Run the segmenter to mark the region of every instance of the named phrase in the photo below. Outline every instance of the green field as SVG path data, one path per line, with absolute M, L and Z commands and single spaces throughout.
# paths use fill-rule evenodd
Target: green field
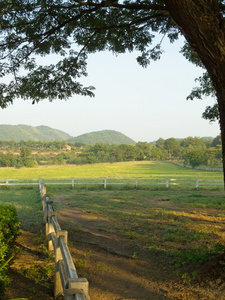
M 217 253 L 217 245 L 221 246 L 218 251 L 224 251 L 224 228 L 225 212 L 224 193 L 212 190 L 181 190 L 152 190 L 149 194 L 149 190 L 137 190 L 126 188 L 104 190 L 98 187 L 73 189 L 68 186 L 48 186 L 47 192 L 55 207 L 59 214 L 65 210 L 69 204 L 71 210 L 75 208 L 80 210 L 84 213 L 88 213 L 88 216 L 97 216 L 96 223 L 92 226 L 97 226 L 121 235 L 128 239 L 132 239 L 138 248 L 142 248 L 145 254 L 157 251 L 163 252 L 171 257 L 169 258 L 180 264 L 204 259 L 208 260 L 215 253 Z M 43 214 L 41 207 L 41 201 L 38 187 L 0 187 L 0 204 L 15 205 L 23 229 L 33 232 L 39 232 L 44 229 Z M 66 225 L 70 233 L 79 228 L 79 225 L 74 225 L 74 220 L 69 220 L 63 225 L 63 229 Z
M 26 178 L 72 178 L 70 177 L 79 178 L 128 178 L 198 178 L 205 178 L 223 179 L 223 173 L 214 171 L 203 171 L 191 169 L 187 169 L 168 162 L 126 162 L 124 163 L 111 163 L 87 165 L 81 165 L 77 166 L 73 165 L 69 166 L 55 166 L 31 168 L 22 168 L 18 169 L 14 168 L 0 168 L 0 179 L 4 179 L 9 178 L 13 179 Z
M 113 244 L 115 239 L 122 240 L 123 244 L 131 243 L 134 250 L 130 255 L 130 259 L 140 260 L 144 259 L 148 260 L 156 258 L 163 262 L 167 272 L 175 272 L 180 280 L 189 287 L 191 282 L 196 279 L 208 286 L 208 276 L 212 282 L 215 282 L 210 270 L 208 274 L 204 270 L 204 265 L 218 257 L 217 279 L 223 278 L 225 261 L 222 256 L 225 250 L 224 238 L 225 204 L 223 187 L 210 187 L 198 189 L 192 188 L 161 188 L 156 187 L 149 189 L 141 187 L 137 189 L 127 186 L 111 186 L 105 190 L 100 186 L 79 186 L 75 187 L 58 185 L 47 186 L 47 193 L 54 206 L 61 228 L 67 230 L 71 239 L 77 234 L 88 233 L 94 229 L 107 235 Z M 98 164 L 94 165 L 53 167 L 29 169 L 21 169 L 5 168 L 1 169 L 1 178 L 69 178 L 73 177 L 82 178 L 112 177 L 123 178 L 177 178 L 222 179 L 222 172 L 212 172 L 186 169 L 170 163 L 152 162 L 137 162 L 130 163 Z M 0 204 L 6 204 L 15 205 L 22 229 L 27 232 L 35 233 L 36 239 L 44 229 L 43 214 L 39 190 L 37 186 L 0 186 Z M 93 255 L 91 251 L 86 256 L 82 254 L 80 260 L 85 261 L 87 268 L 83 267 L 84 275 L 78 275 L 89 279 L 90 272 L 96 272 L 95 268 L 91 271 Z M 81 252 L 87 254 L 86 245 Z M 71 244 L 71 248 L 74 252 L 76 247 Z M 94 241 L 98 245 L 98 240 Z M 105 265 L 107 260 L 103 260 Z M 216 295 L 213 299 L 217 299 Z

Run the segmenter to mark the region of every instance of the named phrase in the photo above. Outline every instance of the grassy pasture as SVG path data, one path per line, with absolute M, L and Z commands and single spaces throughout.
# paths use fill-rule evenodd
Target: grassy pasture
M 225 261 L 222 254 L 225 248 L 225 234 L 224 230 L 225 216 L 225 198 L 223 189 L 216 187 L 201 188 L 197 190 L 193 188 L 189 189 L 183 187 L 177 188 L 171 186 L 168 190 L 164 187 L 138 188 L 127 186 L 111 186 L 105 190 L 100 186 L 77 186 L 73 189 L 69 186 L 55 185 L 57 186 L 47 186 L 47 192 L 54 205 L 58 215 L 66 216 L 66 212 L 69 212 L 68 217 L 62 224 L 62 229 L 68 230 L 69 238 L 76 232 L 88 231 L 92 227 L 110 235 L 113 243 L 115 235 L 127 241 L 131 241 L 135 248 L 132 258 L 136 260 L 149 259 L 156 257 L 173 266 L 174 270 L 178 276 L 186 284 L 190 284 L 195 279 L 203 280 L 209 273 L 200 270 L 205 263 L 211 263 L 211 259 L 219 258 L 217 272 L 219 278 L 223 278 L 225 273 Z M 66 178 L 70 177 L 85 178 L 89 177 L 95 178 L 100 177 L 137 178 L 211 178 L 218 179 L 222 178 L 222 172 L 211 172 L 185 169 L 169 163 L 149 162 L 123 163 L 77 166 L 66 166 L 29 169 L 1 169 L 0 178 Z M 15 205 L 23 230 L 34 233 L 44 232 L 44 224 L 39 191 L 37 186 L 0 186 L 0 204 L 6 204 Z M 87 228 L 83 223 L 79 225 L 79 218 L 71 218 L 72 210 L 79 211 L 86 220 Z M 83 254 L 82 258 L 88 266 L 92 263 L 91 259 Z M 89 270 L 84 268 L 85 277 L 89 278 L 88 274 Z M 87 252 L 91 257 L 92 253 Z
M 212 255 L 220 253 L 224 251 L 224 239 L 225 205 L 224 192 L 211 190 L 138 190 L 127 187 L 122 187 L 118 189 L 114 187 L 108 190 L 96 187 L 81 187 L 74 189 L 68 186 L 48 186 L 47 192 L 54 203 L 54 208 L 60 212 L 69 207 L 79 209 L 90 216 L 97 216 L 96 223 L 92 225 L 114 233 L 118 234 L 132 240 L 135 245 L 142 250 L 144 255 L 149 255 L 153 252 L 163 253 L 169 256 L 171 262 L 178 267 L 191 262 L 196 262 L 209 259 Z M 43 214 L 41 208 L 41 202 L 38 187 L 0 187 L 0 204 L 15 205 L 20 219 L 22 228 L 32 232 L 39 232 L 44 229 Z M 73 223 L 67 225 L 70 232 L 79 228 L 79 223 L 76 227 Z
M 65 209 L 66 205 L 80 209 L 84 212 L 99 216 L 99 226 L 118 233 L 127 238 L 132 239 L 146 254 L 156 250 L 171 256 L 179 264 L 209 258 L 212 254 L 224 250 L 224 235 L 225 209 L 224 192 L 219 188 L 183 189 L 165 188 L 137 189 L 125 186 L 118 187 L 112 186 L 106 190 L 99 186 L 79 186 L 73 189 L 69 186 L 47 186 L 47 192 L 55 203 L 55 208 L 60 211 Z M 186 169 L 169 163 L 151 162 L 122 163 L 61 167 L 55 167 L 28 169 L 1 169 L 1 177 L 33 178 L 44 177 L 49 178 L 86 177 L 150 178 L 222 178 L 222 172 L 212 172 Z M 23 228 L 37 232 L 43 228 L 41 204 L 38 187 L 0 187 L 0 204 L 11 204 L 16 206 Z
M 53 186 L 47 188 L 50 197 L 53 201 L 60 213 L 69 207 L 70 209 L 77 208 L 90 216 L 98 216 L 96 221 L 91 220 L 93 227 L 98 227 L 113 233 L 112 235 L 118 234 L 133 241 L 134 245 L 141 250 L 142 255 L 151 255 L 152 252 L 159 253 L 168 256 L 170 262 L 178 269 L 186 264 L 207 261 L 216 254 L 223 253 L 225 245 L 224 240 L 225 204 L 224 193 L 211 190 L 150 190 L 135 190 L 128 187 L 119 189 L 113 188 L 109 190 L 104 190 L 93 187 L 89 189 L 83 188 L 75 189 Z M 73 223 L 68 231 L 80 230 L 79 223 L 76 227 Z
M 83 165 L 77 166 L 73 165 L 69 166 L 55 166 L 31 168 L 23 168 L 19 169 L 13 168 L 0 168 L 0 179 L 4 179 L 9 178 L 13 179 L 22 178 L 72 178 L 70 177 L 79 178 L 118 178 L 187 178 L 200 178 L 198 179 L 207 178 L 222 179 L 222 172 L 210 171 L 203 171 L 191 169 L 186 169 L 168 162 L 127 162 L 123 163 L 111 163 L 88 165 Z
M 26 230 L 33 232 L 38 232 L 44 228 L 43 216 L 41 200 L 40 199 L 40 195 L 38 187 L 17 187 L 19 188 L 13 187 L 8 187 L 2 186 L 0 189 L 0 204 L 5 205 L 14 205 L 17 211 L 18 217 L 21 223 L 21 227 Z

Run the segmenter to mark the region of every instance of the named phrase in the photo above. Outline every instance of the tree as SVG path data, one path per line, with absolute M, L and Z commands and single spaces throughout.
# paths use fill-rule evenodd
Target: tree
M 222 144 L 221 137 L 219 134 L 218 136 L 216 136 L 213 140 L 211 144 L 212 147 L 215 147 Z
M 26 159 L 26 158 L 30 157 L 31 153 L 32 153 L 32 149 L 25 146 L 22 146 L 20 150 L 20 154 L 22 159 Z
M 164 148 L 168 151 L 170 157 L 173 156 L 178 156 L 180 153 L 180 145 L 179 141 L 178 141 L 174 138 L 170 138 L 165 140 Z
M 20 150 L 21 153 L 20 154 L 23 164 L 27 167 L 33 167 L 35 164 L 31 156 L 32 152 L 32 149 L 25 146 L 22 146 Z
M 76 0 L 6 0 L 0 2 L 0 28 L 1 32 L 0 43 L 0 76 L 14 75 L 12 79 L 8 84 L 0 83 L 0 106 L 3 108 L 20 96 L 25 99 L 31 99 L 34 103 L 47 98 L 51 101 L 55 99 L 67 99 L 73 94 L 77 94 L 93 96 L 93 87 L 83 87 L 77 80 L 82 76 L 87 76 L 86 63 L 87 55 L 96 51 L 109 50 L 115 53 L 137 50 L 141 53 L 136 59 L 144 68 L 153 60 L 159 59 L 162 53 L 162 42 L 165 35 L 172 42 L 182 34 L 187 41 L 182 50 L 187 59 L 204 68 L 205 72 L 199 80 L 201 89 L 194 90 L 190 97 L 200 97 L 204 95 L 214 94 L 217 100 L 215 110 L 219 116 L 221 131 L 223 153 L 224 173 L 225 171 L 225 75 L 224 71 L 225 63 L 225 25 L 224 21 L 225 7 L 225 0 L 146 0 L 88 0 L 84 1 Z M 53 53 L 58 55 L 58 61 L 53 65 L 37 65 L 35 59 L 36 55 L 45 56 Z M 163 36 L 160 42 L 154 39 L 156 31 Z
M 193 146 L 194 147 L 205 147 L 205 145 L 204 140 L 198 137 L 188 137 L 186 138 L 181 140 L 180 146 L 183 147 Z
M 159 149 L 164 149 L 165 144 L 165 140 L 163 138 L 159 138 L 156 142 L 156 147 L 161 148 Z
M 153 159 L 156 160 L 160 160 L 162 157 L 162 150 L 160 148 L 156 147 L 155 146 L 152 150 L 152 154 L 151 154 Z
M 152 145 L 151 145 L 146 142 L 137 142 L 135 148 L 136 146 L 136 159 L 138 160 L 142 160 L 150 158 L 151 156 Z
M 193 168 L 202 164 L 206 164 L 208 158 L 206 149 L 202 148 L 192 148 L 192 147 L 186 151 L 183 156 L 184 158 L 185 164 L 190 164 Z

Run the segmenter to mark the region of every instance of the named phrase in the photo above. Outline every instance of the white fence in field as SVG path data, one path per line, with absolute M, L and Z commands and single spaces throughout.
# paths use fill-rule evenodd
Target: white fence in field
M 134 178 L 136 179 L 128 178 L 53 178 L 51 179 L 48 178 L 44 179 L 0 179 L 0 185 L 10 186 L 29 185 L 39 185 L 39 181 L 43 181 L 47 187 L 47 185 L 70 185 L 74 188 L 79 185 L 102 185 L 105 190 L 108 186 L 123 185 L 130 185 L 136 187 L 136 188 L 144 186 L 156 186 L 160 185 L 168 188 L 171 186 L 183 186 L 199 188 L 199 187 L 214 186 L 224 186 L 223 179 L 207 179 L 175 178 Z
M 44 219 L 46 224 L 46 234 L 49 239 L 48 247 L 50 251 L 54 249 L 55 255 L 55 278 L 54 293 L 55 299 L 58 295 L 64 294 L 64 300 L 86 300 L 90 299 L 88 293 L 89 284 L 86 278 L 78 278 L 77 272 L 67 245 L 68 237 L 68 231 L 62 230 L 57 220 L 56 215 L 53 209 L 52 203 L 46 195 L 46 189 L 44 185 L 42 180 L 40 180 L 39 185 L 44 215 Z

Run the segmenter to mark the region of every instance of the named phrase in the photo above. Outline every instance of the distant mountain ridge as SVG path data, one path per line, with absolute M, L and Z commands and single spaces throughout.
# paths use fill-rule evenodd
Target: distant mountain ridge
M 55 141 L 78 142 L 89 144 L 101 143 L 108 144 L 135 144 L 137 143 L 125 135 L 119 132 L 112 130 L 106 130 L 88 133 L 81 135 L 77 137 L 73 137 L 70 135 L 60 130 L 54 129 L 50 127 L 41 125 L 36 127 L 31 126 L 27 125 L 8 125 L 2 124 L 4 125 L 0 125 L 0 141 L 14 141 L 18 142 L 22 140 L 27 141 L 29 140 L 34 141 L 44 141 L 48 142 Z

